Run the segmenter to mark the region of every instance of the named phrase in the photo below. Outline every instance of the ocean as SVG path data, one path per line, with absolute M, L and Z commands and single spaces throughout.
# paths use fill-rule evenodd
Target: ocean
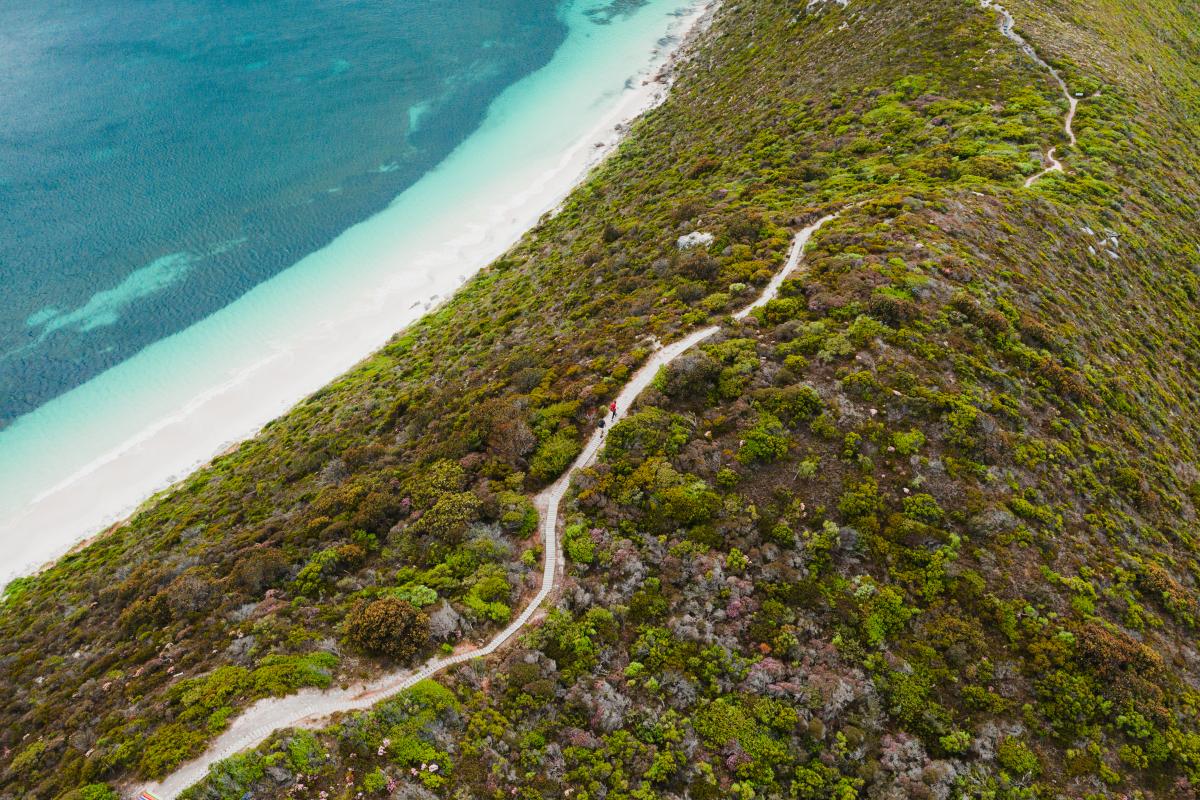
M 10 422 L 155 342 L 205 317 L 332 240 L 340 231 L 380 210 L 442 160 L 478 126 L 489 104 L 504 88 L 546 64 L 567 34 L 554 3 L 543 0 L 318 0 L 306 2 L 215 2 L 211 0 L 18 0 L 0 5 L 0 287 L 0 422 Z
M 617 128 L 662 94 L 651 78 L 699 11 L 695 0 L 490 0 L 277 3 L 129 2 L 22 2 L 0 7 L 0 421 L 0 582 L 62 552 L 338 375 L 437 302 L 504 249 L 557 202 L 618 137 Z

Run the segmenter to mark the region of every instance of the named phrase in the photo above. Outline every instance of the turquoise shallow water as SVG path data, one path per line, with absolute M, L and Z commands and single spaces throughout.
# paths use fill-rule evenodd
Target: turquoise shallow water
M 480 124 L 447 155 L 379 211 L 197 321 L 136 351 L 132 356 L 19 418 L 0 434 L 0 580 L 55 555 L 233 440 L 239 439 L 351 365 L 460 284 L 474 270 L 496 256 L 570 188 L 603 143 L 615 139 L 614 125 L 645 104 L 649 76 L 694 8 L 681 0 L 651 0 L 608 6 L 576 1 L 558 6 L 555 17 L 564 34 L 547 63 L 506 88 L 488 103 Z M 184 254 L 151 260 L 112 285 L 69 307 L 33 310 L 21 323 L 40 331 L 76 330 L 127 314 L 130 307 L 161 298 L 202 263 L 246 247 L 229 237 Z M 409 103 L 403 116 L 420 130 L 437 118 L 432 109 Z M 399 170 L 392 162 L 374 159 L 381 176 Z
M 0 5 L 0 373 L 0 426 L 86 381 L 152 343 L 204 318 L 369 216 L 439 163 L 478 126 L 488 106 L 503 89 L 547 63 L 567 34 L 556 3 L 546 0 L 306 0 L 299 2 L 188 0 L 15 0 Z

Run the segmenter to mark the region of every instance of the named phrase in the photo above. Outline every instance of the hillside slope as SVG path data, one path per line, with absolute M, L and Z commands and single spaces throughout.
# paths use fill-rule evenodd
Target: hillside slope
M 1192 797 L 1200 776 L 1197 513 L 1200 502 L 1200 230 L 1200 11 L 1186 2 L 1008 3 L 1019 31 L 1080 97 L 1073 148 L 1062 133 L 1067 104 L 1048 72 L 1001 34 L 996 11 L 961 1 L 742 2 L 728 5 L 682 71 L 668 103 L 638 123 L 624 146 L 563 207 L 450 302 L 347 376 L 96 544 L 9 591 L 0 620 L 0 798 L 101 797 L 99 782 L 162 774 L 195 752 L 253 698 L 361 675 L 499 627 L 535 586 L 541 556 L 530 494 L 559 475 L 649 344 L 716 321 L 724 331 L 667 370 L 610 437 L 601 463 L 577 482 L 563 531 L 569 563 L 565 590 L 545 624 L 492 665 L 471 665 L 319 734 L 280 734 L 258 754 L 235 759 L 195 797 L 369 795 L 399 781 L 399 797 L 1111 797 Z M 345 618 L 383 596 L 422 608 L 398 652 L 376 656 Z M 781 297 L 739 324 L 726 316 L 783 262 L 792 230 L 834 210 Z M 1051 145 L 1066 169 L 1023 187 Z M 681 250 L 678 237 L 711 232 L 711 246 Z

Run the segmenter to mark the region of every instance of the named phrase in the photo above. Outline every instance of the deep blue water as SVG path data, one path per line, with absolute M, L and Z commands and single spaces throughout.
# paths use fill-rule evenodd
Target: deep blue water
M 383 0 L 283 2 L 217 2 L 213 0 L 11 0 L 0 5 L 0 426 L 217 309 L 377 211 L 441 160 L 477 126 L 491 100 L 505 87 L 545 64 L 566 35 L 553 0 Z

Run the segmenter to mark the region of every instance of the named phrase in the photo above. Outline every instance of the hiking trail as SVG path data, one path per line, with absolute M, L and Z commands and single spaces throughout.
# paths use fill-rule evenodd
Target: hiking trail
M 995 8 L 1000 16 L 999 31 L 1006 37 L 1018 45 L 1021 50 L 1034 62 L 1049 72 L 1069 103 L 1069 108 L 1065 118 L 1064 129 L 1071 146 L 1075 146 L 1077 141 L 1073 128 L 1073 121 L 1077 111 L 1078 99 L 1071 94 L 1065 81 L 1057 70 L 1040 57 L 1032 45 L 1014 30 L 1015 20 L 1011 13 L 1003 6 L 993 0 L 981 0 L 981 4 L 984 9 Z M 1055 155 L 1056 147 L 1052 146 L 1044 155 L 1049 164 L 1045 169 L 1031 176 L 1025 181 L 1024 186 L 1028 188 L 1039 179 L 1052 172 L 1065 172 L 1064 167 Z
M 244 710 L 199 757 L 180 766 L 162 781 L 142 786 L 127 796 L 137 797 L 139 791 L 148 791 L 160 800 L 174 800 L 182 791 L 204 778 L 211 766 L 228 757 L 258 745 L 276 730 L 287 728 L 317 728 L 334 713 L 366 709 L 452 666 L 493 654 L 526 627 L 554 589 L 559 571 L 566 567 L 558 529 L 559 507 L 575 473 L 595 463 L 603 444 L 602 430 L 595 430 L 571 466 L 555 482 L 532 499 L 540 513 L 540 528 L 544 551 L 541 587 L 519 615 L 482 647 L 432 659 L 417 667 L 397 670 L 362 685 L 324 690 L 306 689 L 285 697 L 261 699 Z M 699 343 L 717 334 L 722 325 L 711 325 L 654 351 L 618 394 L 616 418 L 610 422 L 608 428 L 620 421 L 662 368 Z M 754 301 L 731 316 L 740 321 L 775 297 L 784 281 L 799 268 L 807 242 L 815 232 L 838 215 L 827 215 L 797 232 L 786 261 Z

